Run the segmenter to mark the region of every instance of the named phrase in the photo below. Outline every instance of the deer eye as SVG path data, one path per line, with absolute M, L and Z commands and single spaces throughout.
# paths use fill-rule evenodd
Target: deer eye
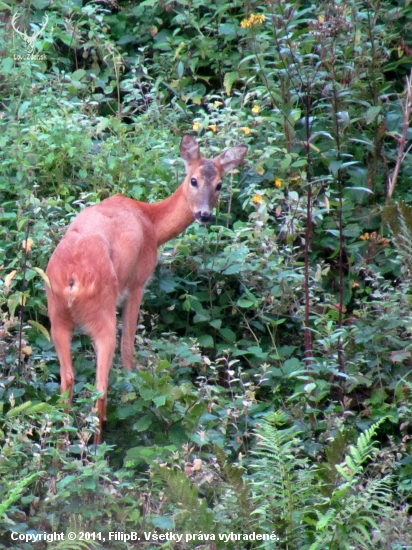
M 190 184 L 194 187 L 196 187 L 198 182 L 197 183 L 197 179 L 193 177 L 192 179 L 191 177 Z
M 222 183 L 220 182 L 216 185 L 215 189 L 218 193 L 220 191 L 222 187 Z

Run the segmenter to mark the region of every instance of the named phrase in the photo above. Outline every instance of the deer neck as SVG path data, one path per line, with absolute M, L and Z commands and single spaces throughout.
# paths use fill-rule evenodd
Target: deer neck
M 164 200 L 156 203 L 144 203 L 139 201 L 139 207 L 144 211 L 151 221 L 155 230 L 157 238 L 158 246 L 170 240 L 184 231 L 195 219 L 193 214 L 189 207 L 184 191 L 183 183 L 171 196 Z

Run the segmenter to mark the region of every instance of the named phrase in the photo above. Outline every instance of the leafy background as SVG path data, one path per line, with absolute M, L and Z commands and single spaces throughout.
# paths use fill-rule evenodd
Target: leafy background
M 0 2 L 0 302 L 1 306 L 0 455 L 0 548 L 105 548 L 101 539 L 53 543 L 11 542 L 10 533 L 142 531 L 197 533 L 197 540 L 186 543 L 165 542 L 163 548 L 369 548 L 398 549 L 412 547 L 410 506 L 412 482 L 411 435 L 411 254 L 412 220 L 410 182 L 411 175 L 411 7 L 408 2 L 252 2 L 147 0 L 143 2 L 36 0 L 32 2 Z M 213 226 L 206 228 L 195 225 L 161 249 L 157 268 L 145 294 L 135 350 L 138 369 L 125 373 L 117 356 L 110 380 L 108 421 L 104 444 L 93 448 L 94 356 L 88 339 L 79 333 L 72 342 L 76 373 L 75 402 L 68 412 L 59 399 L 59 365 L 50 339 L 42 271 L 66 227 L 80 210 L 118 192 L 150 202 L 167 197 L 184 177 L 177 147 L 185 131 L 197 136 L 207 157 L 241 142 L 249 146 L 247 164 L 227 177 Z M 276 533 L 279 541 L 219 541 L 218 533 Z M 34 59 L 28 59 L 27 46 L 11 25 L 16 12 L 16 27 L 32 36 L 48 18 L 47 26 L 34 42 Z M 122 541 L 112 541 L 110 549 L 136 547 Z

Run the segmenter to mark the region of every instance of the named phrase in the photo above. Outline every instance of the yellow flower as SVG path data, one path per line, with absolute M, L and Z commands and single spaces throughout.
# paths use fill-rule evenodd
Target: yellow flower
M 362 235 L 359 237 L 361 241 L 369 240 L 370 236 L 371 235 L 367 232 L 363 235 Z
M 254 24 L 262 24 L 265 20 L 265 15 L 261 14 L 255 14 L 254 17 Z
M 194 122 L 192 127 L 194 131 L 198 131 L 200 127 L 200 123 L 196 122 Z
M 262 195 L 258 194 L 254 194 L 252 200 L 254 203 L 258 203 L 262 202 Z
M 247 127 L 241 127 L 240 130 L 244 132 L 245 135 L 249 135 L 250 133 L 250 129 Z
M 263 167 L 264 166 L 258 166 L 256 167 L 256 171 L 259 175 L 263 175 L 265 171 Z
M 257 115 L 260 111 L 260 107 L 256 105 L 255 104 L 251 110 L 251 112 L 255 115 Z
M 212 132 L 216 132 L 217 130 L 217 126 L 215 125 L 211 125 L 207 126 L 207 128 L 208 129 L 212 130 Z
M 276 178 L 274 182 L 275 187 L 280 188 L 282 185 L 282 180 L 278 178 Z
M 261 24 L 265 21 L 265 15 L 261 14 L 253 14 L 253 13 L 249 15 L 249 17 L 241 21 L 240 26 L 243 28 L 248 28 Z

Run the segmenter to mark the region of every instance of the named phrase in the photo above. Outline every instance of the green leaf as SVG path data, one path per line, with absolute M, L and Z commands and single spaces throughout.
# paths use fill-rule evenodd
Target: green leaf
M 7 301 L 8 306 L 9 310 L 11 316 L 14 317 L 16 308 L 23 303 L 24 303 L 24 296 L 22 292 L 15 292 Z
M 288 359 L 283 363 L 282 370 L 285 374 L 289 374 L 303 367 L 302 366 L 302 365 L 298 358 L 291 358 L 289 359 Z
M 231 265 L 230 265 L 222 271 L 222 274 L 227 275 L 235 274 L 240 273 L 246 266 L 243 264 L 239 264 L 235 263 Z
M 14 65 L 14 62 L 12 58 L 8 57 L 4 58 L 3 58 L 1 62 L 1 68 L 3 73 L 6 74 L 10 72 Z M 1 2 L 0 5 L 1 7 Z
M 367 111 L 365 115 L 365 120 L 368 125 L 372 123 L 376 118 L 379 114 L 381 112 L 382 108 L 381 106 L 371 106 Z
M 174 528 L 175 524 L 172 518 L 167 516 L 155 516 L 151 518 L 151 521 L 154 526 L 159 529 L 166 530 L 170 530 Z
M 149 384 L 153 382 L 153 375 L 149 372 L 145 370 L 140 370 L 139 373 L 139 377 L 143 380 Z
M 78 82 L 79 81 L 86 75 L 86 71 L 83 69 L 79 69 L 72 73 L 71 77 L 72 81 Z
M 203 334 L 198 337 L 198 342 L 201 347 L 208 348 L 213 348 L 214 346 L 214 341 L 212 336 L 211 335 Z
M 263 360 L 267 359 L 268 353 L 263 351 L 261 347 L 259 346 L 251 346 L 247 348 L 247 352 L 252 354 L 256 357 Z
M 150 388 L 144 386 L 139 389 L 140 396 L 146 401 L 151 401 L 157 394 L 158 393 L 154 390 Z
M 167 397 L 166 395 L 163 395 L 153 398 L 153 403 L 158 407 L 164 406 L 166 402 Z
M 221 328 L 219 331 L 219 332 L 224 339 L 231 343 L 234 343 L 236 339 L 236 335 L 231 329 L 227 328 Z
M 136 410 L 133 404 L 120 404 L 120 405 L 116 407 L 116 417 L 119 419 L 125 419 L 130 417 L 136 414 Z
M 24 116 L 28 109 L 31 104 L 31 101 L 24 101 L 20 106 L 18 112 L 18 117 L 21 118 Z
M 134 424 L 134 427 L 139 433 L 148 429 L 152 423 L 152 419 L 148 416 L 146 415 L 141 418 Z
M 253 301 L 242 298 L 241 298 L 237 300 L 237 305 L 241 307 L 248 308 L 254 305 L 255 305 Z
M 305 392 L 310 393 L 317 388 L 316 384 L 312 382 L 305 385 L 304 388 Z
M 280 165 L 280 170 L 282 173 L 286 171 L 289 167 L 292 162 L 292 157 L 290 154 L 286 154 L 283 159 Z
M 338 173 L 338 172 L 342 165 L 342 161 L 331 161 L 329 165 L 330 170 L 333 176 L 336 177 Z
M 233 24 L 228 23 L 224 23 L 219 25 L 218 30 L 218 34 L 226 36 L 235 37 L 239 28 L 238 26 Z
M 97 135 L 101 133 L 109 126 L 111 122 L 109 118 L 104 118 L 100 120 L 96 127 L 96 135 Z
M 353 186 L 355 187 L 347 187 L 343 188 L 352 191 L 358 191 L 369 194 L 373 194 L 373 191 L 370 189 L 363 187 Z
M 206 322 L 210 320 L 210 313 L 205 310 L 204 309 L 202 313 L 197 313 L 193 318 L 193 322 L 196 323 L 202 322 Z
M 224 80 L 224 84 L 225 90 L 227 95 L 230 95 L 233 85 L 239 78 L 239 74 L 237 71 L 233 71 L 225 74 Z
M 122 45 L 123 45 L 135 42 L 137 41 L 137 39 L 136 35 L 132 34 L 124 34 L 126 35 L 122 35 L 117 42 L 117 44 Z

